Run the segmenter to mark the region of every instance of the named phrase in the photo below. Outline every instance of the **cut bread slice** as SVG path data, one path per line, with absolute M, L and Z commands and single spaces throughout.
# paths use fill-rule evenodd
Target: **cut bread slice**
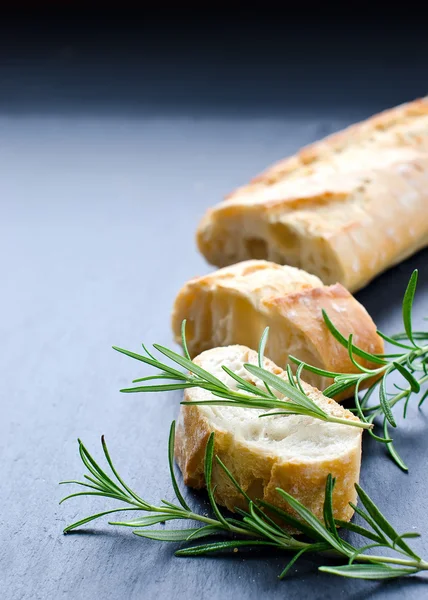
M 196 405 L 182 405 L 176 431 L 175 456 L 186 484 L 195 488 L 204 487 L 204 454 L 209 435 L 215 433 L 215 454 L 219 457 L 252 500 L 260 499 L 293 513 L 275 489 L 279 487 L 293 495 L 322 520 L 326 478 L 330 473 L 336 480 L 333 501 L 335 519 L 349 520 L 354 512 L 348 502 L 356 502 L 354 483 L 359 481 L 362 429 L 355 427 L 327 422 L 301 415 L 260 417 L 266 410 L 228 406 Z M 236 382 L 221 368 L 225 365 L 245 379 L 262 388 L 262 383 L 244 368 L 245 363 L 257 363 L 257 353 L 243 346 L 236 345 L 205 351 L 193 361 L 232 387 L 236 387 Z M 236 507 L 246 508 L 246 502 L 214 459 L 212 479 L 216 501 L 233 512 Z M 359 421 L 355 415 L 304 382 L 303 387 L 310 398 L 326 412 L 337 417 Z M 214 399 L 208 391 L 193 388 L 185 391 L 185 400 L 191 402 Z M 286 373 L 266 358 L 263 367 L 287 380 Z
M 347 338 L 352 332 L 355 345 L 370 353 L 382 353 L 384 349 L 383 341 L 376 332 L 376 326 L 363 306 L 341 285 L 324 286 L 319 278 L 294 267 L 284 266 L 261 260 L 249 260 L 188 281 L 179 292 L 175 301 L 172 317 L 172 326 L 176 341 L 181 342 L 181 322 L 186 319 L 186 335 L 189 352 L 192 357 L 210 348 L 240 343 L 256 350 L 265 327 L 270 328 L 265 354 L 281 367 L 285 368 L 290 354 L 312 365 L 330 371 L 344 373 L 353 373 L 359 371 L 350 359 L 347 349 L 338 342 L 329 331 L 322 317 L 322 308 L 340 332 Z M 304 370 L 302 376 L 305 381 L 322 390 L 331 384 L 332 380 Z M 352 389 L 334 399 L 339 400 L 352 394 Z M 360 363 L 366 367 L 374 366 L 359 357 Z M 364 383 L 368 385 L 372 382 L 368 380 Z

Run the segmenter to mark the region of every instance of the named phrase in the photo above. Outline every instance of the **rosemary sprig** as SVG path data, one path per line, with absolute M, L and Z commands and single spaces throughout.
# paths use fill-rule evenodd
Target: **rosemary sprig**
M 64 498 L 61 503 L 73 497 L 96 495 L 114 499 L 126 505 L 94 514 L 75 522 L 64 529 L 64 534 L 103 516 L 122 511 L 140 511 L 148 514 L 133 520 L 111 521 L 111 525 L 131 527 L 136 535 L 154 540 L 169 542 L 190 542 L 215 536 L 217 541 L 187 546 L 176 551 L 175 556 L 199 556 L 228 551 L 236 552 L 243 547 L 269 547 L 279 551 L 293 552 L 293 556 L 278 577 L 283 578 L 301 555 L 310 553 L 343 560 L 343 564 L 318 567 L 320 571 L 345 577 L 368 579 L 389 579 L 409 575 L 428 569 L 428 563 L 420 558 L 407 544 L 406 539 L 419 536 L 415 533 L 398 534 L 367 494 L 356 484 L 356 489 L 363 508 L 354 507 L 364 522 L 365 526 L 334 520 L 332 500 L 335 480 L 329 475 L 326 482 L 324 509 L 324 523 L 320 520 L 291 495 L 277 487 L 278 495 L 298 514 L 298 519 L 267 502 L 253 502 L 239 485 L 229 470 L 214 453 L 214 433 L 210 435 L 205 454 L 205 479 L 212 511 L 212 517 L 193 511 L 182 496 L 174 473 L 173 456 L 175 425 L 174 421 L 171 426 L 168 451 L 169 468 L 173 487 L 178 503 L 162 500 L 160 505 L 154 505 L 140 497 L 122 479 L 112 462 L 103 436 L 101 440 L 104 456 L 111 473 L 107 473 L 94 459 L 79 439 L 79 454 L 89 473 L 84 475 L 85 481 L 65 481 L 84 487 L 85 491 L 74 493 Z M 215 501 L 211 480 L 211 476 L 214 459 L 246 501 L 248 510 L 239 510 L 236 518 L 223 515 Z M 366 539 L 362 546 L 353 546 L 338 535 L 337 525 Z M 149 529 L 153 526 L 173 520 L 190 522 L 191 527 L 176 529 Z M 282 528 L 290 525 L 304 535 L 306 539 L 297 539 Z M 387 556 L 367 554 L 373 547 L 389 551 Z M 276 517 L 277 521 L 272 520 L 266 511 Z
M 382 355 L 368 353 L 354 345 L 352 333 L 347 340 L 337 329 L 323 310 L 323 316 L 327 327 L 336 340 L 348 349 L 350 359 L 358 369 L 358 373 L 331 373 L 307 364 L 295 357 L 290 356 L 290 360 L 303 369 L 333 378 L 333 383 L 322 393 L 333 398 L 347 389 L 354 388 L 355 410 L 362 421 L 368 423 L 373 423 L 380 418 L 383 437 L 378 436 L 374 430 L 369 430 L 369 434 L 379 441 L 384 442 L 389 453 L 398 466 L 407 472 L 407 467 L 394 446 L 389 434 L 389 427 L 397 428 L 397 424 L 392 410 L 399 402 L 403 402 L 403 417 L 406 417 L 410 399 L 421 391 L 421 387 L 428 382 L 428 344 L 421 345 L 417 342 L 428 342 L 428 332 L 414 331 L 412 327 L 412 308 L 417 285 L 418 271 L 414 270 L 411 276 L 402 301 L 402 315 L 404 332 L 390 336 L 378 330 L 378 334 L 387 342 L 396 348 L 395 352 Z M 388 382 L 392 374 L 399 374 L 407 385 L 403 388 L 394 384 L 397 391 L 388 393 Z M 367 369 L 358 363 L 356 357 L 362 357 L 377 365 L 375 369 Z M 360 400 L 358 393 L 363 383 L 373 378 L 375 379 Z M 378 394 L 379 402 L 375 404 L 369 402 L 376 390 Z M 427 389 L 418 403 L 419 408 L 428 396 Z
M 187 348 L 185 332 L 186 320 L 182 324 L 182 341 L 185 357 L 161 345 L 152 344 L 156 350 L 175 364 L 188 370 L 183 372 L 155 358 L 143 345 L 144 356 L 115 346 L 113 348 L 119 352 L 153 367 L 160 372 L 156 375 L 135 379 L 133 383 L 145 383 L 145 385 L 122 389 L 123 393 L 162 392 L 197 387 L 209 391 L 212 395 L 211 399 L 188 402 L 183 400 L 182 404 L 227 405 L 245 408 L 252 408 L 276 411 L 262 416 L 281 415 L 303 415 L 330 422 L 371 430 L 372 424 L 366 420 L 364 422 L 336 417 L 325 412 L 305 393 L 300 380 L 301 369 L 293 376 L 291 370 L 288 371 L 288 382 L 263 368 L 263 354 L 269 329 L 267 327 L 259 343 L 258 365 L 244 364 L 245 368 L 250 374 L 259 379 L 264 386 L 259 387 L 223 366 L 223 370 L 236 382 L 236 389 L 227 385 L 191 360 Z M 163 383 L 152 385 L 145 382 L 162 379 Z M 175 383 L 164 383 L 172 379 Z M 278 393 L 277 397 L 272 390 Z
M 411 276 L 402 301 L 402 313 L 404 332 L 389 336 L 381 331 L 377 332 L 384 340 L 395 347 L 395 351 L 388 354 L 376 354 L 365 351 L 354 344 L 352 334 L 347 338 L 337 329 L 325 311 L 322 312 L 326 326 L 335 339 L 348 350 L 350 359 L 356 368 L 356 372 L 350 373 L 332 372 L 306 363 L 293 356 L 288 357 L 297 365 L 296 375 L 287 366 L 288 382 L 263 368 L 263 355 L 268 333 L 267 327 L 259 343 L 258 365 L 244 365 L 248 372 L 259 379 L 265 385 L 258 387 L 222 366 L 226 373 L 238 383 L 235 390 L 190 360 L 186 342 L 185 330 L 186 320 L 182 325 L 182 341 L 185 357 L 180 355 L 165 347 L 154 344 L 154 348 L 173 362 L 189 371 L 183 372 L 157 359 L 144 348 L 144 356 L 116 347 L 117 351 L 150 365 L 158 370 L 159 374 L 134 380 L 133 384 L 162 379 L 163 383 L 155 385 L 146 385 L 122 389 L 125 393 L 165 391 L 198 387 L 209 391 L 213 396 L 211 400 L 197 401 L 192 404 L 231 405 L 244 408 L 264 409 L 272 411 L 259 416 L 300 414 L 327 421 L 368 429 L 370 435 L 378 441 L 384 443 L 390 455 L 399 467 L 407 471 L 407 466 L 396 449 L 390 436 L 390 428 L 396 428 L 397 424 L 392 410 L 399 402 L 403 402 L 403 415 L 405 419 L 411 398 L 420 392 L 422 386 L 428 382 L 428 332 L 412 330 L 412 308 L 417 285 L 418 271 L 414 270 Z M 303 369 L 334 381 L 323 393 L 332 399 L 347 390 L 354 389 L 355 410 L 360 421 L 341 419 L 326 414 L 305 393 L 300 380 Z M 390 376 L 398 373 L 404 380 L 406 387 L 397 387 L 395 392 L 388 391 Z M 361 365 L 358 358 L 363 358 L 376 366 L 370 369 Z M 359 392 L 367 382 L 374 381 L 360 397 Z M 428 395 L 428 388 L 420 399 L 418 406 L 422 406 Z M 375 392 L 378 396 L 379 403 L 369 403 Z M 375 423 L 381 428 L 381 436 L 374 428 Z M 272 390 L 280 394 L 279 399 Z

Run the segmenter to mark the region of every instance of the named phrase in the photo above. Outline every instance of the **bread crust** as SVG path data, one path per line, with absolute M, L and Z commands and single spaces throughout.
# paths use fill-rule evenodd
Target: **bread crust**
M 185 484 L 195 488 L 204 488 L 204 456 L 206 444 L 211 433 L 215 433 L 215 454 L 223 461 L 243 489 L 252 500 L 262 499 L 293 514 L 287 503 L 283 501 L 275 489 L 279 487 L 293 495 L 322 520 L 326 478 L 330 473 L 336 480 L 333 502 L 335 519 L 349 520 L 354 512 L 348 502 L 356 502 L 354 483 L 359 481 L 361 454 L 361 438 L 362 430 L 341 425 L 332 426 L 344 428 L 349 432 L 350 440 L 333 455 L 320 456 L 309 459 L 299 455 L 299 449 L 285 459 L 273 450 L 269 451 L 240 436 L 232 426 L 228 429 L 213 422 L 206 408 L 200 405 L 182 405 L 176 431 L 175 452 L 176 460 L 182 472 Z M 212 483 L 216 487 L 215 496 L 217 502 L 232 511 L 237 508 L 246 508 L 246 503 L 215 460 L 213 464 Z M 356 416 L 305 383 L 305 390 L 315 402 L 328 412 L 345 419 L 358 420 Z M 215 349 L 205 352 L 195 359 L 196 363 L 206 368 L 206 360 L 218 354 L 220 359 L 227 353 L 238 353 L 244 362 L 257 362 L 256 353 L 242 346 L 232 346 L 226 349 Z M 267 358 L 264 366 L 286 380 L 286 374 Z M 198 392 L 192 389 L 185 392 L 185 400 L 190 402 L 196 400 Z M 305 429 L 305 424 L 314 420 L 308 417 L 299 418 L 305 420 L 299 426 Z M 325 423 L 319 422 L 319 427 L 324 427 Z M 281 417 L 288 420 L 295 417 Z
M 327 284 L 339 282 L 352 292 L 360 289 L 381 272 L 428 245 L 428 97 L 390 109 L 304 148 L 295 155 L 280 161 L 226 197 L 224 201 L 208 211 L 199 225 L 197 233 L 198 247 L 210 263 L 220 267 L 251 258 L 262 258 L 299 267 L 317 275 Z
M 186 319 L 186 334 L 189 353 L 193 357 L 210 348 L 235 344 L 243 344 L 253 349 L 257 348 L 264 329 L 269 326 L 270 330 L 265 354 L 281 367 L 285 368 L 290 354 L 313 365 L 329 371 L 344 373 L 359 372 L 350 359 L 348 352 L 330 333 L 321 315 L 324 309 L 339 331 L 347 338 L 352 332 L 354 344 L 368 352 L 381 354 L 385 351 L 383 341 L 376 332 L 376 326 L 363 306 L 340 284 L 324 286 L 318 278 L 299 269 L 259 260 L 250 260 L 217 271 L 208 275 L 192 279 L 179 291 L 173 307 L 172 326 L 176 342 L 181 343 L 181 322 Z M 322 390 L 331 384 L 332 380 L 304 371 L 301 375 L 305 381 Z M 358 358 L 363 367 L 373 367 L 368 361 Z M 352 394 L 352 389 L 335 399 L 340 400 Z M 369 386 L 371 381 L 367 380 L 364 385 Z

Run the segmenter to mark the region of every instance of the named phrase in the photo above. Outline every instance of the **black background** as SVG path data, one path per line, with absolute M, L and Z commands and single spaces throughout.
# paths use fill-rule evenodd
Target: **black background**
M 426 597 L 427 589 L 424 577 L 387 584 L 334 579 L 316 574 L 316 561 L 303 560 L 284 583 L 276 579 L 287 557 L 253 553 L 216 559 L 174 559 L 174 546 L 139 539 L 127 531 L 115 531 L 102 522 L 66 538 L 61 533 L 64 524 L 108 505 L 105 501 L 74 500 L 60 508 L 58 481 L 81 474 L 75 439 L 80 436 L 97 455 L 99 434 L 105 433 L 118 467 L 149 500 L 171 499 L 166 463 L 166 443 L 170 421 L 176 416 L 180 394 L 124 398 L 117 391 L 141 372 L 131 361 L 112 353 L 111 344 L 137 349 L 141 341 L 172 345 L 168 318 L 175 294 L 185 280 L 211 269 L 196 252 L 193 233 L 205 209 L 274 161 L 309 142 L 382 109 L 427 93 L 428 49 L 422 18 L 349 5 L 346 16 L 326 7 L 277 10 L 267 4 L 257 8 L 167 9 L 140 14 L 103 8 L 3 13 L 0 23 L 0 332 L 2 341 L 0 368 L 0 503 L 0 581 L 3 598 L 42 598 L 269 597 L 347 598 Z M 411 471 L 404 475 L 385 456 L 380 446 L 365 440 L 361 482 L 401 531 L 418 529 L 425 537 L 414 545 L 428 556 L 428 528 L 424 518 L 426 503 L 426 418 L 412 405 L 408 419 L 394 437 Z M 422 252 L 368 285 L 358 296 L 382 329 L 389 333 L 400 328 L 400 300 L 412 268 L 419 267 L 421 278 L 415 309 L 415 327 L 421 327 L 426 310 L 427 252 Z M 187 494 L 196 505 L 204 502 L 204 495 Z
M 321 111 L 378 110 L 426 93 L 427 45 L 423 21 L 415 14 L 387 12 L 374 2 L 366 11 L 363 4 L 348 4 L 346 14 L 337 13 L 337 8 L 306 5 L 280 11 L 274 4 L 264 3 L 265 10 L 231 4 L 228 9 L 168 8 L 136 12 L 125 1 L 123 10 L 103 8 L 80 11 L 69 7 L 58 11 L 24 12 L 20 18 L 4 13 L 0 23 L 0 48 L 2 60 L 1 107 L 8 111 L 53 112 L 134 113 L 183 114 L 284 115 L 290 110 Z

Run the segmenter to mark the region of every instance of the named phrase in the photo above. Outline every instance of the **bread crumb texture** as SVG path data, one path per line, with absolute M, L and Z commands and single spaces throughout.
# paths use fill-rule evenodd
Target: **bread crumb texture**
M 333 500 L 335 517 L 346 521 L 354 514 L 348 503 L 357 501 L 354 483 L 359 481 L 362 429 L 326 422 L 300 415 L 260 417 L 266 410 L 225 406 L 186 405 L 181 407 L 177 428 L 175 454 L 186 484 L 196 488 L 204 487 L 204 455 L 206 443 L 211 432 L 215 432 L 215 452 L 230 470 L 240 485 L 253 500 L 262 499 L 293 513 L 275 489 L 279 487 L 290 493 L 322 519 L 325 484 L 328 473 L 337 479 Z M 237 383 L 224 372 L 222 364 L 258 387 L 264 388 L 264 384 L 245 369 L 245 363 L 257 364 L 257 353 L 243 346 L 236 345 L 207 351 L 196 358 L 195 362 L 235 389 Z M 213 470 L 213 484 L 216 488 L 216 501 L 232 511 L 237 507 L 245 508 L 245 502 L 215 460 Z M 359 420 L 355 415 L 307 384 L 303 384 L 306 394 L 327 413 L 346 419 Z M 185 401 L 192 401 L 213 399 L 209 392 L 195 388 L 185 391 Z M 264 367 L 287 381 L 287 374 L 270 360 L 265 359 Z

